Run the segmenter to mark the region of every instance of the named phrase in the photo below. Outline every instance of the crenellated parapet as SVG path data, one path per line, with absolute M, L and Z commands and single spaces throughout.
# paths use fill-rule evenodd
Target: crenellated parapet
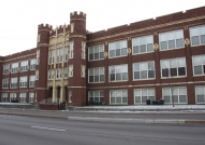
M 85 21 L 86 19 L 86 14 L 82 12 L 73 11 L 75 12 L 71 13 L 70 14 L 70 19 L 73 20 L 81 20 Z
M 39 25 L 38 26 L 38 31 L 51 31 L 52 30 L 52 26 L 48 24 L 41 24 Z

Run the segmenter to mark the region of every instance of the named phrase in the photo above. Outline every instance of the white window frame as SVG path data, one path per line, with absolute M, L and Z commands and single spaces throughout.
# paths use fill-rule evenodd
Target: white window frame
M 34 58 L 30 60 L 30 70 L 35 70 L 38 63 L 36 58 Z
M 20 71 L 22 72 L 30 70 L 29 69 L 29 61 L 27 60 L 23 60 L 25 61 L 21 61 L 20 64 Z
M 35 102 L 35 93 L 33 92 L 29 92 L 29 103 L 31 104 Z
M 196 55 L 192 56 L 192 62 L 193 72 L 193 76 L 204 76 L 205 74 L 205 55 L 204 54 L 202 55 Z M 195 67 L 200 67 L 202 72 L 201 74 L 196 74 Z
M 14 78 L 11 78 L 10 88 L 12 89 L 16 89 L 18 86 L 18 78 L 16 77 L 12 77 Z
M 18 102 L 17 93 L 10 93 L 10 102 Z
M 10 65 L 11 64 L 4 64 L 3 67 L 3 74 L 9 74 L 11 70 Z
M 177 105 L 183 105 L 188 104 L 188 101 L 187 90 L 186 86 L 173 86 L 171 87 L 163 87 L 162 90 L 162 97 L 164 101 L 165 104 L 170 105 L 174 105 L 172 104 Z M 180 96 L 184 96 L 183 95 L 185 96 L 185 102 L 181 102 L 180 100 Z M 174 93 L 177 92 L 177 102 L 174 101 L 173 103 L 174 97 Z M 169 97 L 170 102 L 166 102 L 165 97 L 166 96 L 170 96 Z M 169 95 L 165 94 L 165 92 L 169 92 L 169 94 L 167 94 Z M 183 91 L 185 91 L 185 94 L 183 94 Z
M 19 79 L 19 87 L 22 88 L 27 88 L 28 82 L 28 77 L 26 76 L 21 76 Z
M 91 103 L 92 103 L 91 100 L 95 102 L 93 103 L 102 103 L 103 93 L 103 91 L 101 90 L 89 90 L 88 93 L 88 102 Z
M 35 86 L 36 76 L 35 75 L 31 75 L 29 78 L 29 88 L 34 88 Z
M 128 81 L 129 80 L 128 69 L 128 64 L 121 64 L 119 65 L 113 65 L 109 66 L 109 82 L 117 82 Z M 114 76 L 115 80 L 111 80 L 112 75 L 111 77 L 112 71 L 114 71 Z M 121 74 L 126 73 L 126 79 L 123 79 L 123 75 Z M 117 79 L 117 74 L 120 74 L 120 78 L 122 79 L 118 80 Z
M 88 61 L 95 61 L 104 60 L 104 46 L 103 44 L 98 44 L 100 45 L 96 45 L 89 47 L 88 48 Z M 91 58 L 91 55 L 95 57 Z M 101 57 L 102 55 L 103 57 Z
M 134 104 L 137 105 L 144 105 L 146 104 L 146 100 L 148 100 L 152 101 L 156 100 L 156 95 L 155 88 L 135 88 L 134 91 Z M 136 102 L 137 98 L 136 100 L 137 96 L 139 98 L 140 102 Z M 151 96 L 151 93 L 153 93 L 153 96 Z M 146 99 L 143 99 L 143 97 L 146 97 Z M 152 97 L 154 98 L 149 98 Z
M 9 102 L 9 100 L 8 93 L 1 93 L 1 102 Z
M 19 69 L 19 63 L 17 62 L 12 64 L 11 65 L 11 73 L 18 73 Z
M 185 57 L 176 57 L 178 58 L 164 59 L 160 60 L 160 67 L 161 77 L 162 79 L 177 78 L 182 78 L 187 76 L 187 72 L 186 59 Z M 179 75 L 179 68 L 181 67 L 185 67 L 185 75 Z M 177 70 L 177 75 L 175 76 L 171 76 L 171 68 L 176 68 Z M 163 76 L 163 68 L 167 68 L 168 70 L 168 74 L 167 78 L 166 76 Z M 172 67 L 173 64 L 177 65 L 175 66 L 177 67 Z M 163 67 L 166 65 L 168 67 Z M 181 59 L 181 63 L 180 65 L 180 61 Z
M 69 59 L 73 59 L 74 57 L 74 41 L 70 41 L 69 44 L 68 53 Z
M 205 25 L 197 25 L 199 26 L 194 26 L 189 28 L 190 36 L 191 46 L 193 47 L 205 45 L 205 42 L 202 41 L 202 38 L 203 36 L 205 40 Z M 192 38 L 194 37 L 197 37 L 199 43 L 197 44 L 193 44 Z
M 2 81 L 2 89 L 8 89 L 9 87 L 9 78 L 3 78 Z
M 198 85 L 196 86 L 195 87 L 195 103 L 198 104 L 205 104 L 205 89 L 205 85 Z M 203 95 L 203 99 L 204 101 L 202 102 L 197 101 L 199 100 L 198 97 L 200 96 L 201 98 Z
M 184 34 L 183 29 L 178 29 L 180 30 L 176 30 L 165 32 L 159 33 L 159 39 L 160 51 L 165 51 L 169 50 L 180 49 L 185 47 L 184 40 Z M 177 40 L 179 40 L 182 39 L 183 45 L 182 47 L 177 47 Z M 174 47 L 169 48 L 169 41 L 174 41 Z M 166 42 L 166 49 L 163 48 L 162 50 L 162 42 Z
M 19 93 L 19 103 L 27 103 L 27 93 L 26 92 L 23 92 Z
M 89 68 L 88 71 L 88 83 L 103 83 L 105 80 L 105 71 L 104 67 L 97 67 L 93 68 Z M 93 75 L 92 78 L 93 76 L 93 81 L 90 80 L 91 74 Z M 97 76 L 99 77 L 98 81 L 96 80 L 95 79 L 96 75 Z M 103 77 L 103 81 L 99 81 L 101 80 L 101 75 Z
M 110 59 L 115 58 L 128 56 L 128 43 L 126 39 L 125 40 L 121 40 L 112 42 L 109 43 L 108 46 L 109 57 Z M 125 49 L 126 50 L 126 54 L 122 54 L 122 50 Z M 111 53 L 111 51 L 113 51 L 115 55 L 112 56 Z M 118 56 L 117 51 L 121 52 L 120 53 Z M 123 46 L 124 45 L 126 46 Z
M 73 69 L 73 65 L 69 65 L 69 72 L 68 76 L 69 78 L 73 77 L 73 72 L 74 74 Z
M 152 80 L 156 78 L 156 77 L 155 62 L 153 61 L 144 61 L 146 62 L 141 62 L 133 63 L 133 79 L 134 81 L 141 80 Z M 139 65 L 139 69 L 143 67 L 147 69 L 144 69 L 143 71 L 146 71 L 146 78 L 141 78 L 141 77 L 138 79 L 136 78 L 135 77 L 134 73 L 137 72 L 139 72 L 139 75 L 141 76 L 141 75 L 142 70 L 138 70 L 136 69 L 137 65 Z M 154 77 L 150 78 L 149 77 L 149 71 L 154 71 Z M 153 65 L 153 68 L 154 70 L 149 69 L 149 63 Z
M 132 39 L 132 55 L 138 55 L 146 53 L 150 53 L 154 52 L 153 45 L 154 41 L 153 39 L 153 35 L 148 35 L 146 36 L 141 36 L 133 38 Z M 135 53 L 135 47 L 139 47 L 140 51 L 139 53 Z M 143 46 L 145 49 L 145 51 L 143 52 L 141 51 L 142 49 Z M 151 46 L 151 50 L 149 50 L 149 46 Z
M 109 93 L 109 97 L 110 105 L 128 105 L 128 90 L 126 89 L 112 89 L 114 90 L 110 90 Z M 114 102 L 112 102 L 112 97 L 114 100 Z M 122 100 L 125 99 L 126 99 L 126 102 Z M 116 102 L 118 101 L 121 103 Z M 118 99 L 120 100 L 117 100 Z

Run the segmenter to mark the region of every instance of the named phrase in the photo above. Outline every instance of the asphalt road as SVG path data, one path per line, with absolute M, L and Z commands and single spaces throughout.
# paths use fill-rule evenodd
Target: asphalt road
M 186 124 L 188 125 L 160 124 L 150 124 L 130 123 L 126 122 L 122 123 L 106 122 L 79 121 L 63 120 L 47 118 L 22 117 L 18 116 L 0 115 L 0 145 L 205 145 L 205 125 L 194 125 Z

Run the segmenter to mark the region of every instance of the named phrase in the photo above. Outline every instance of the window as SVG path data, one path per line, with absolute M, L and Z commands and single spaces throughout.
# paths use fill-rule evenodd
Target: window
M 10 64 L 7 64 L 3 65 L 3 74 L 7 74 L 10 73 Z
M 109 66 L 109 79 L 111 82 L 122 81 L 127 81 L 128 79 L 128 65 L 126 64 L 122 64 L 124 65 L 119 65 Z
M 67 62 L 69 58 L 68 57 L 68 49 L 69 51 L 68 47 L 69 47 L 66 42 L 66 47 L 64 49 L 64 62 Z
M 159 35 L 160 50 L 168 50 L 173 49 L 184 48 L 184 37 L 183 30 L 174 30 L 176 31 L 172 31 L 161 33 Z
M 19 96 L 19 102 L 22 103 L 27 103 L 26 96 L 27 98 L 27 93 L 20 93 Z
M 110 90 L 110 104 L 113 105 L 127 105 L 128 103 L 128 91 L 125 89 L 121 89 L 117 90 Z
M 18 84 L 18 78 L 16 76 L 15 78 L 11 78 L 11 88 L 13 89 L 17 88 Z
M 104 91 L 96 90 L 94 91 L 88 91 L 88 103 L 91 105 L 97 105 L 102 104 L 103 92 Z
M 96 46 L 89 47 L 88 50 L 88 60 L 90 61 L 99 60 L 103 60 L 104 58 L 104 45 L 94 45 Z
M 31 59 L 30 62 L 30 70 L 35 70 L 36 68 L 37 63 L 37 59 Z
M 97 67 L 95 68 L 89 68 L 88 71 L 88 82 L 91 83 L 104 82 L 105 77 L 104 74 L 104 67 Z
M 190 30 L 190 32 L 191 46 L 196 46 L 205 45 L 205 25 L 200 25 L 202 26 L 196 26 L 192 27 L 188 30 Z
M 13 63 L 11 66 L 11 73 L 17 73 L 19 68 L 19 63 Z
M 48 64 L 54 64 L 56 55 L 56 50 L 49 50 L 48 55 Z
M 86 49 L 86 43 L 83 41 L 81 44 L 82 51 L 81 54 L 81 58 L 84 59 L 86 58 L 86 54 L 85 56 L 86 52 L 85 53 Z
M 34 92 L 30 92 L 29 95 L 29 103 L 34 103 L 35 101 L 35 97 Z
M 69 59 L 72 59 L 73 57 L 73 56 L 74 42 L 72 40 L 69 44 L 69 46 L 68 50 L 69 48 L 68 53 Z
M 205 104 L 205 85 L 203 86 L 195 86 L 195 96 L 196 104 Z
M 155 89 L 153 88 L 142 88 L 138 89 L 134 89 L 134 104 L 140 105 L 144 104 L 142 105 L 146 104 L 147 99 L 148 100 L 152 101 L 156 100 L 155 93 Z
M 52 78 L 52 71 L 54 70 L 50 69 L 48 71 L 48 80 L 51 80 Z
M 27 88 L 28 77 L 26 76 L 22 76 L 24 77 L 20 77 L 19 87 L 22 88 Z
M 149 62 L 145 62 L 133 63 L 133 80 L 139 80 L 154 79 L 155 77 L 155 68 L 154 61 L 147 61 Z
M 18 103 L 17 94 L 17 93 L 10 93 L 10 102 L 16 103 L 17 101 Z
M 135 54 L 139 54 L 151 52 L 155 51 L 153 49 L 153 36 L 151 35 L 147 36 L 145 36 L 133 38 L 132 41 L 132 53 Z
M 109 43 L 108 49 L 109 51 L 109 58 L 119 57 L 122 56 L 126 56 L 128 55 L 127 40 L 120 40 L 122 41 L 117 41 Z
M 35 87 L 36 76 L 34 75 L 33 75 L 29 77 L 29 87 L 31 88 Z
M 74 23 L 71 23 L 71 33 L 75 32 L 74 31 Z
M 69 72 L 68 76 L 71 77 L 73 77 L 73 65 L 69 65 Z
M 177 86 L 179 87 L 168 87 L 162 88 L 162 97 L 164 100 L 165 104 L 187 104 L 187 88 L 182 86 Z
M 20 63 L 20 68 L 21 72 L 26 71 L 27 71 L 29 67 L 28 62 L 28 60 L 26 60 L 21 62 Z
M 192 61 L 193 71 L 193 75 L 196 76 L 205 75 L 205 55 L 195 55 L 197 56 L 192 56 Z
M 64 78 L 68 78 L 69 68 L 67 67 L 65 68 L 64 69 Z
M 9 79 L 7 78 L 3 79 L 2 80 L 2 89 L 8 89 L 9 87 Z
M 9 102 L 9 100 L 8 93 L 2 93 L 1 96 L 1 102 Z
M 61 43 L 58 47 L 57 45 L 58 48 L 56 50 L 56 55 L 55 53 L 56 57 L 56 63 L 61 63 L 63 61 L 64 51 L 64 47 L 63 49 Z
M 170 59 L 162 60 L 160 61 L 161 67 L 161 77 L 164 78 L 180 77 L 186 76 L 186 65 L 185 58 L 173 58 L 175 59 Z
M 84 78 L 85 78 L 85 72 L 86 70 L 85 65 L 81 65 L 81 77 Z
M 58 79 L 62 79 L 63 77 L 63 72 L 61 68 L 58 68 L 53 71 L 56 71 L 55 76 L 56 74 L 55 78 Z

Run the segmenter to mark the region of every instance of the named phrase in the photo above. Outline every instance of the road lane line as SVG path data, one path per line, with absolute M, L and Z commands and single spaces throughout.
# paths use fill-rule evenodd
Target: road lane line
M 185 124 L 185 120 L 181 119 L 144 119 L 128 118 L 114 118 L 98 117 L 86 117 L 72 116 L 68 116 L 67 119 L 70 120 L 75 120 L 90 121 L 101 121 L 110 122 L 108 121 L 115 122 L 125 122 L 140 123 L 146 123 L 159 124 L 157 123 L 164 124 Z
M 54 128 L 47 127 L 43 126 L 31 126 L 31 128 L 43 130 L 56 131 L 61 132 L 65 132 L 66 130 L 67 129 Z

